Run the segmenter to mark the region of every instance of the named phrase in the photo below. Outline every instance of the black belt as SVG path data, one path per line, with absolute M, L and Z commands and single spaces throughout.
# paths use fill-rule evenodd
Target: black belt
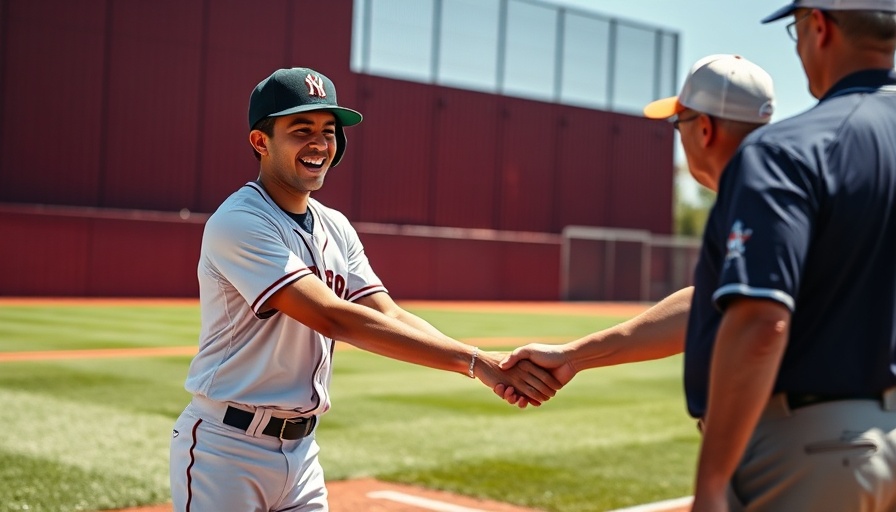
M 791 410 L 821 403 L 837 401 L 854 400 L 875 400 L 879 402 L 882 400 L 882 393 L 871 393 L 851 395 L 812 394 L 804 393 L 785 393 L 786 399 L 788 406 Z
M 263 434 L 285 440 L 295 440 L 303 438 L 309 435 L 313 430 L 316 424 L 316 416 L 291 419 L 275 418 L 273 416 L 263 430 Z M 244 430 L 248 429 L 254 417 L 254 413 L 230 406 L 228 406 L 223 419 L 224 424 Z

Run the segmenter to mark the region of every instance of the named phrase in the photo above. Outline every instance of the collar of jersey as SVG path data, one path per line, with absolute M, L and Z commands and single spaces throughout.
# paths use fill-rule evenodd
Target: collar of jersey
M 822 102 L 831 98 L 848 94 L 873 92 L 882 88 L 888 90 L 896 85 L 896 70 L 882 69 L 872 69 L 859 71 L 848 75 L 836 83 L 819 101 Z

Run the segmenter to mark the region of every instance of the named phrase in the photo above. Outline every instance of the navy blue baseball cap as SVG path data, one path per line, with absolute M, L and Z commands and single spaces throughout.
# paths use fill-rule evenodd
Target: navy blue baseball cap
M 302 112 L 323 111 L 331 112 L 337 120 L 336 136 L 337 140 L 337 150 L 331 166 L 337 165 L 345 151 L 346 141 L 343 127 L 356 125 L 362 121 L 362 116 L 359 112 L 338 105 L 335 86 L 329 78 L 314 70 L 306 68 L 279 69 L 258 84 L 250 95 L 248 114 L 249 129 L 252 130 L 258 122 L 265 118 L 284 116 Z
M 860 10 L 890 12 L 896 12 L 896 0 L 795 0 L 791 4 L 784 6 L 762 20 L 761 23 L 767 23 L 781 19 L 793 13 L 796 9 L 803 8 L 819 9 L 827 11 L 848 10 Z

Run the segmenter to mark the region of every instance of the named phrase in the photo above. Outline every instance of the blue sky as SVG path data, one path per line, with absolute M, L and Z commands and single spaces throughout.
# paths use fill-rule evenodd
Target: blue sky
M 776 106 L 773 122 L 799 113 L 812 107 L 816 101 L 807 90 L 807 82 L 793 43 L 787 34 L 785 27 L 790 20 L 786 19 L 763 25 L 759 20 L 790 2 L 786 0 L 543 0 L 546 2 L 631 20 L 679 32 L 679 62 L 677 91 L 681 85 L 691 65 L 704 56 L 716 53 L 730 53 L 739 54 L 761 66 L 771 75 L 775 86 Z M 677 178 L 684 201 L 694 203 L 698 201 L 697 191 L 699 186 L 690 176 L 682 175 Z M 676 164 L 685 165 L 682 147 L 677 142 L 674 157 Z
M 763 67 L 772 76 L 776 91 L 777 109 L 773 121 L 794 115 L 811 107 L 816 101 L 808 92 L 805 78 L 793 43 L 786 34 L 785 25 L 790 21 L 782 20 L 766 25 L 760 24 L 759 20 L 789 2 L 785 0 L 543 0 L 551 3 L 636 21 L 678 32 L 680 37 L 678 83 L 679 88 L 691 64 L 704 56 L 716 53 L 737 53 Z

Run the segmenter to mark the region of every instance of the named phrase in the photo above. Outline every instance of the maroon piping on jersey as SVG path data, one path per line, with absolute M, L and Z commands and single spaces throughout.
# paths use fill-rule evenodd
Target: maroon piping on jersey
M 305 271 L 309 271 L 311 270 L 307 267 L 300 269 L 296 270 L 280 278 L 267 288 L 256 298 L 251 307 L 252 311 L 255 311 L 259 301 L 263 297 L 272 289 L 278 287 L 285 281 L 290 280 L 297 274 L 301 273 Z
M 381 284 L 372 284 L 358 290 L 350 294 L 346 299 L 353 302 L 356 300 L 363 297 L 365 295 L 370 295 L 363 293 L 374 288 L 381 288 L 384 286 Z
M 191 471 L 195 461 L 194 450 L 198 441 L 197 431 L 199 426 L 203 420 L 199 419 L 194 425 L 192 432 L 192 439 L 193 441 L 189 452 L 190 456 L 190 463 L 187 468 L 186 472 L 187 482 L 187 493 L 186 512 L 190 512 L 192 497 L 192 476 Z

